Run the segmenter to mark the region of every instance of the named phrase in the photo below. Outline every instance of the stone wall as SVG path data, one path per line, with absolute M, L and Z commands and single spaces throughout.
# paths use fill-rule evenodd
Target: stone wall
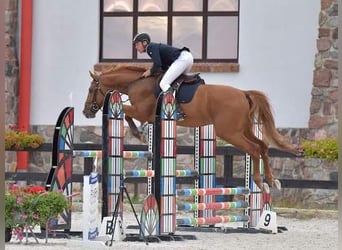
M 322 129 L 327 131 L 329 135 L 337 136 L 338 106 L 338 0 L 321 0 L 321 11 L 319 15 L 319 24 L 317 44 L 317 53 L 315 57 L 315 62 L 314 66 L 313 79 L 312 97 L 310 109 L 310 113 L 309 128 L 314 129 Z
M 18 56 L 19 58 L 18 51 L 19 40 L 18 33 L 18 0 L 6 0 L 5 21 L 5 106 L 5 123 L 8 127 L 9 124 L 16 124 L 18 119 L 17 115 L 18 111 L 18 85 L 19 75 Z
M 18 50 L 18 45 L 19 41 L 18 32 L 18 0 L 5 0 L 6 4 L 5 5 L 5 128 L 7 129 L 9 125 L 13 124 L 17 124 L 18 102 L 18 90 L 19 74 L 18 57 L 19 59 Z M 6 170 L 10 169 L 15 171 L 16 167 L 16 153 L 12 152 L 5 152 L 6 162 Z

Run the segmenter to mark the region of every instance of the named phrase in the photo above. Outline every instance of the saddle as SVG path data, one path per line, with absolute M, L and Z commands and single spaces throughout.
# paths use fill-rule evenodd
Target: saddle
M 198 80 L 200 73 L 196 72 L 197 73 L 192 73 L 184 74 L 180 75 L 174 82 L 180 82 L 189 84 L 194 83 Z
M 175 92 L 175 97 L 177 102 L 180 103 L 187 103 L 191 101 L 197 89 L 201 84 L 205 84 L 203 79 L 199 76 L 201 74 L 199 73 L 193 73 L 189 74 L 183 74 L 178 77 L 171 85 L 171 87 Z M 157 79 L 156 84 L 155 91 L 154 93 L 157 98 L 161 91 L 161 90 L 159 86 L 159 83 L 163 75 L 160 75 Z

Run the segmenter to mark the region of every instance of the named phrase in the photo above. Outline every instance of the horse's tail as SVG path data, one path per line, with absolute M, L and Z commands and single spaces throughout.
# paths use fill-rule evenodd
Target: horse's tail
M 285 137 L 280 134 L 277 130 L 275 126 L 274 118 L 272 113 L 271 106 L 267 97 L 264 93 L 254 90 L 250 90 L 245 92 L 248 98 L 250 98 L 250 119 L 253 121 L 256 117 L 258 124 L 262 124 L 263 140 L 276 147 L 285 151 L 291 152 L 297 154 L 298 152 L 298 148 L 288 142 Z

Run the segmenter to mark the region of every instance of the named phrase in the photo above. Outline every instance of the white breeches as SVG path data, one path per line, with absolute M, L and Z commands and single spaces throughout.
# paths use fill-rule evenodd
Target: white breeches
M 163 77 L 160 82 L 160 86 L 163 92 L 167 91 L 170 87 L 171 83 L 179 76 L 184 73 L 188 73 L 191 71 L 193 63 L 193 57 L 191 53 L 187 51 L 182 51 L 178 59 L 173 62 L 165 73 Z

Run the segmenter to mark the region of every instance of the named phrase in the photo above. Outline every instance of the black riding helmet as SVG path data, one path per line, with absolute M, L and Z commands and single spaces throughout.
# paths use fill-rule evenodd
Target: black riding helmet
M 133 45 L 138 42 L 148 41 L 146 42 L 149 44 L 151 40 L 149 35 L 146 33 L 138 33 L 133 39 Z

